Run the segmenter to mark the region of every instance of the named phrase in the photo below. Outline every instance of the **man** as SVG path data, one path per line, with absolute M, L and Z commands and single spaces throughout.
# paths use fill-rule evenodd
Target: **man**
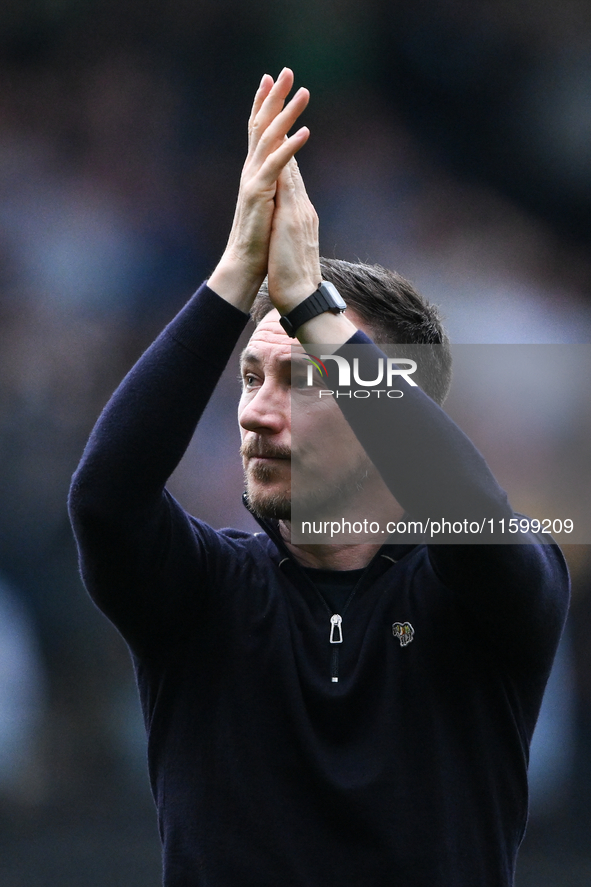
M 507 887 L 512 884 L 517 850 L 527 819 L 527 751 L 567 608 L 568 580 L 561 554 L 553 544 L 487 545 L 364 544 L 295 545 L 290 538 L 291 464 L 290 399 L 292 341 L 279 322 L 280 315 L 306 346 L 354 343 L 381 354 L 357 327 L 362 311 L 341 312 L 338 303 L 300 308 L 321 282 L 316 218 L 293 157 L 310 135 L 305 127 L 287 135 L 308 102 L 307 90 L 300 90 L 285 104 L 294 76 L 285 68 L 275 82 L 265 74 L 255 98 L 249 126 L 249 147 L 228 247 L 211 277 L 140 360 L 116 392 L 96 426 L 71 488 L 70 506 L 87 590 L 124 635 L 132 651 L 147 729 L 150 778 L 158 810 L 166 887 L 324 887 L 335 884 L 350 887 Z M 426 393 L 401 379 L 402 396 L 383 417 L 386 443 L 372 440 L 357 400 L 316 398 L 307 411 L 310 417 L 343 414 L 341 429 L 350 436 L 341 459 L 332 459 L 335 477 L 320 496 L 320 510 L 339 484 L 345 506 L 385 483 L 408 513 L 444 508 L 451 514 L 510 520 L 512 510 L 478 452 Z M 163 487 L 180 459 L 246 320 L 265 275 L 273 311 L 262 314 L 242 361 L 243 390 L 239 410 L 248 501 L 264 532 L 216 531 L 185 513 Z M 354 464 L 368 481 L 349 483 L 345 476 Z M 368 465 L 356 438 L 365 444 L 378 471 Z M 293 460 L 316 461 L 294 447 Z M 351 268 L 351 281 L 372 272 Z

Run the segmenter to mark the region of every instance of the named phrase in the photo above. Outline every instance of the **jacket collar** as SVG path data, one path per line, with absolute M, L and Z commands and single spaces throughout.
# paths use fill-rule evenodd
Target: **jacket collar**
M 277 549 L 279 566 L 284 566 L 289 563 L 289 568 L 309 581 L 304 569 L 293 556 L 282 538 L 278 520 L 261 518 L 251 509 L 246 492 L 242 494 L 242 500 L 245 507 L 254 518 Z M 365 569 L 365 573 L 360 583 L 360 587 L 368 584 L 416 548 L 416 544 L 387 544 L 381 546 Z

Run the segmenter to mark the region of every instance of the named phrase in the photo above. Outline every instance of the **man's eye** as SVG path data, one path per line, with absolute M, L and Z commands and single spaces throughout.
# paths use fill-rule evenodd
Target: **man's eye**
M 243 386 L 245 389 L 254 387 L 256 384 L 256 378 L 253 374 L 245 373 L 242 378 Z

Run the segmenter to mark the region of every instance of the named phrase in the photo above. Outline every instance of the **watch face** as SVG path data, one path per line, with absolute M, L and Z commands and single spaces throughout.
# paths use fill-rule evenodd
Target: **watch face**
M 342 297 L 334 285 L 328 281 L 323 281 L 319 288 L 328 301 L 338 310 L 343 311 L 346 309 L 346 304 Z

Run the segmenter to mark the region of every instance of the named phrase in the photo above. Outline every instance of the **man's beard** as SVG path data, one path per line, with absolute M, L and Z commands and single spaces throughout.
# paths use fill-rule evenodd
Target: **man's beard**
M 288 521 L 292 520 L 292 509 L 299 519 L 316 520 L 321 516 L 327 519 L 336 517 L 342 509 L 362 491 L 368 479 L 375 468 L 365 453 L 361 453 L 358 462 L 337 482 L 306 482 L 304 469 L 295 462 L 295 476 L 297 488 L 292 500 L 291 482 L 287 490 L 276 492 L 265 490 L 264 485 L 272 480 L 277 467 L 258 462 L 244 470 L 246 493 L 250 509 L 258 518 Z M 257 455 L 285 459 L 290 459 L 290 449 L 285 447 L 266 447 L 254 442 L 242 446 L 240 451 L 243 458 Z
M 257 462 L 246 467 L 246 460 L 255 456 L 280 459 L 291 461 L 291 451 L 289 447 L 272 445 L 267 444 L 263 441 L 251 441 L 241 445 L 240 453 L 243 459 L 245 484 L 249 507 L 257 517 L 262 518 L 281 520 L 289 520 L 291 513 L 291 489 L 281 492 L 270 492 L 264 489 L 264 485 L 272 481 L 278 466 Z

